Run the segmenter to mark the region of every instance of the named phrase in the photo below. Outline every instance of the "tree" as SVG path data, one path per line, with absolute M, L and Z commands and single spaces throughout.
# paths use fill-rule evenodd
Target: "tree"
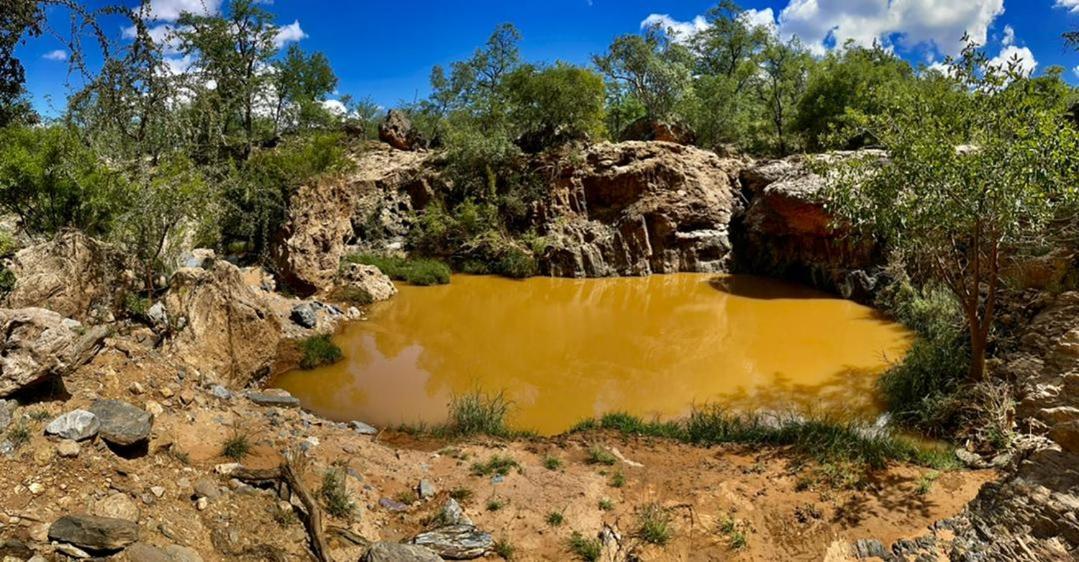
M 515 136 L 521 139 L 528 139 L 537 149 L 544 148 L 560 141 L 597 138 L 603 134 L 605 89 L 602 78 L 590 70 L 563 63 L 557 63 L 552 67 L 542 68 L 531 65 L 524 65 L 505 77 L 505 89 Z
M 950 64 L 948 75 L 938 74 L 913 87 L 881 92 L 881 112 L 863 117 L 860 124 L 887 150 L 888 158 L 864 157 L 826 167 L 829 173 L 828 200 L 841 220 L 858 230 L 873 233 L 911 259 L 927 280 L 943 284 L 961 303 L 967 326 L 971 355 L 969 379 L 982 381 L 988 341 L 1001 288 L 1001 266 L 1023 249 L 1046 239 L 1052 220 L 1075 203 L 1079 171 L 1079 132 L 1057 112 L 1026 92 L 1031 80 L 1020 73 L 1017 60 L 1004 70 L 988 66 L 986 56 L 969 44 L 960 58 Z
M 0 11 L 0 127 L 6 126 L 29 112 L 24 90 L 25 72 L 21 62 L 14 56 L 14 50 L 25 35 L 36 36 L 42 33 L 43 10 L 36 0 L 6 0 L 4 9 Z
M 624 35 L 615 39 L 605 55 L 593 56 L 594 65 L 614 84 L 614 88 L 624 85 L 628 91 L 644 108 L 647 117 L 657 120 L 668 120 L 674 118 L 676 107 L 692 92 L 692 75 L 693 57 L 687 48 L 671 41 L 668 35 L 658 25 L 647 29 L 643 35 Z
M 327 113 L 321 103 L 337 86 L 338 80 L 324 54 L 317 52 L 307 56 L 298 45 L 290 45 L 283 59 L 274 63 L 273 83 L 276 100 L 274 115 L 275 134 L 283 125 L 287 128 L 303 128 L 308 125 L 326 123 Z
M 863 138 L 862 132 L 846 126 L 854 122 L 857 115 L 873 115 L 882 111 L 877 101 L 882 90 L 906 87 L 904 83 L 914 79 L 913 70 L 908 63 L 877 45 L 869 48 L 848 44 L 841 50 L 831 52 L 818 64 L 813 67 L 805 92 L 797 103 L 797 115 L 793 124 L 794 130 L 804 135 L 810 150 L 821 150 L 825 148 L 827 137 L 836 130 L 845 129 L 856 135 L 852 138 L 836 139 L 844 146 Z
M 810 69 L 814 60 L 802 47 L 797 37 L 785 43 L 776 38 L 770 38 L 760 54 L 760 73 L 756 78 L 756 90 L 759 101 L 764 105 L 769 127 L 773 136 L 772 145 L 777 153 L 781 155 L 789 154 L 794 144 L 792 137 L 792 123 L 796 114 L 795 108 L 805 91 Z

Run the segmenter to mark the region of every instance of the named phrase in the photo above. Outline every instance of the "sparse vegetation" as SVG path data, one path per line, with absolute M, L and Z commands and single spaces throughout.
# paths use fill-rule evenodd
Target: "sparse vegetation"
M 919 495 L 926 495 L 931 491 L 935 481 L 940 478 L 941 473 L 935 470 L 931 470 L 922 475 L 918 480 L 916 487 L 916 493 Z
M 507 503 L 507 501 L 503 499 L 495 497 L 493 497 L 487 500 L 486 507 L 487 510 L 493 512 L 501 510 Z
M 446 284 L 450 282 L 451 271 L 447 265 L 437 260 L 429 259 L 416 259 L 368 254 L 355 254 L 346 257 L 345 260 L 350 263 L 356 263 L 375 266 L 392 279 L 406 282 L 415 285 L 425 286 Z
M 562 512 L 553 511 L 547 514 L 546 519 L 547 524 L 553 527 L 561 526 L 564 522 L 564 516 Z
M 403 504 L 408 505 L 412 504 L 418 501 L 418 496 L 415 491 L 411 490 L 407 490 L 397 494 L 394 499 L 399 502 Z
M 610 478 L 608 482 L 611 487 L 618 488 L 622 488 L 625 484 L 625 475 L 620 471 L 616 471 Z
M 647 504 L 638 515 L 639 523 L 636 535 L 642 540 L 649 543 L 663 546 L 668 543 L 672 534 L 670 514 L 663 508 L 657 504 Z
M 313 369 L 317 367 L 331 364 L 339 361 L 342 357 L 342 351 L 332 340 L 329 334 L 321 334 L 304 339 L 299 344 L 299 348 L 302 355 L 300 362 L 300 367 L 304 369 Z
M 346 473 L 341 467 L 334 467 L 327 470 L 323 473 L 322 484 L 319 493 L 323 501 L 326 511 L 332 516 L 340 518 L 350 517 L 355 509 L 355 504 L 346 486 Z
M 598 501 L 598 508 L 602 511 L 612 511 L 614 508 L 614 502 L 608 498 L 604 498 Z
M 450 420 L 441 433 L 453 436 L 487 435 L 498 437 L 506 437 L 512 433 L 506 426 L 506 419 L 510 406 L 503 393 L 487 394 L 477 391 L 467 394 L 452 397 L 449 407 L 450 413 Z
M 239 461 L 246 457 L 250 453 L 251 445 L 248 434 L 244 432 L 234 432 L 225 442 L 222 449 L 222 455 L 232 460 Z
M 473 497 L 474 493 L 470 488 L 459 487 L 455 488 L 449 492 L 450 497 L 456 500 L 456 501 L 463 502 L 467 501 Z
M 570 551 L 582 560 L 589 562 L 593 562 L 598 561 L 602 553 L 602 542 L 597 538 L 590 538 L 586 537 L 578 531 L 574 531 L 571 536 L 568 542 Z
M 6 435 L 12 446 L 16 449 L 18 449 L 30 442 L 31 434 L 30 430 L 25 422 L 18 422 L 9 428 Z
M 493 552 L 505 560 L 511 560 L 515 557 L 516 550 L 515 546 L 510 541 L 508 537 L 502 537 L 494 542 L 493 547 Z
M 609 466 L 613 466 L 617 461 L 615 456 L 597 444 L 592 444 L 587 451 L 587 462 L 590 464 L 599 464 Z
M 545 456 L 543 463 L 544 467 L 552 471 L 559 470 L 562 466 L 562 461 L 556 457 L 552 456 Z
M 494 474 L 502 475 L 503 476 L 508 475 L 511 470 L 520 470 L 520 465 L 516 460 L 511 457 L 499 455 L 495 454 L 486 463 L 474 463 L 471 468 L 473 474 L 479 476 L 488 476 Z
M 732 517 L 725 517 L 720 523 L 719 531 L 728 537 L 728 546 L 733 550 L 740 550 L 745 548 L 748 544 L 746 535 L 742 525 Z

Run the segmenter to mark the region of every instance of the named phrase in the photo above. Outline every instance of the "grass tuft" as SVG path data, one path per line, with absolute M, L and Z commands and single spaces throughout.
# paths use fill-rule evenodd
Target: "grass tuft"
M 222 455 L 232 460 L 239 461 L 246 457 L 250 453 L 251 445 L 248 435 L 242 432 L 236 432 L 227 439 L 223 446 Z
M 459 487 L 454 489 L 449 492 L 450 497 L 459 502 L 463 502 L 468 500 L 473 497 L 474 493 L 470 488 Z
M 30 428 L 23 422 L 16 424 L 7 431 L 7 438 L 11 443 L 14 449 L 18 449 L 26 445 L 30 441 L 31 437 Z
M 637 536 L 642 540 L 649 543 L 662 546 L 668 543 L 671 537 L 672 533 L 670 522 L 670 517 L 666 510 L 657 504 L 653 504 L 646 505 L 639 516 L 639 526 L 637 532 Z
M 553 511 L 548 513 L 546 517 L 546 521 L 550 526 L 554 527 L 561 526 L 564 522 L 564 516 L 561 512 Z
M 598 445 L 593 445 L 589 447 L 587 454 L 587 462 L 590 464 L 600 464 L 608 466 L 613 466 L 617 461 L 616 457 L 612 454 Z
M 546 469 L 553 471 L 558 470 L 562 465 L 562 461 L 556 457 L 552 456 L 548 456 L 544 458 L 543 464 Z
M 505 560 L 511 560 L 514 558 L 516 551 L 516 547 L 509 541 L 508 537 L 504 537 L 494 542 L 493 547 L 493 552 Z
M 497 455 L 491 457 L 487 462 L 483 463 L 477 462 L 472 465 L 472 474 L 478 476 L 488 476 L 494 474 L 502 475 L 503 476 L 508 475 L 511 470 L 515 469 L 520 470 L 520 465 L 513 457 Z
M 574 531 L 569 540 L 569 547 L 570 551 L 583 560 L 589 562 L 594 562 L 598 560 L 602 553 L 602 542 L 597 538 L 587 538 L 578 531 Z
M 414 285 L 424 286 L 448 284 L 450 280 L 451 271 L 449 267 L 440 261 L 431 259 L 414 259 L 366 254 L 356 254 L 345 257 L 345 261 L 349 263 L 356 263 L 375 266 L 392 279 L 407 282 Z
M 342 350 L 333 342 L 328 334 L 323 334 L 310 337 L 303 340 L 299 343 L 299 348 L 302 354 L 299 366 L 303 369 L 312 369 L 337 362 L 342 358 Z
M 348 517 L 354 512 L 355 506 L 345 484 L 345 471 L 339 468 L 330 468 L 323 473 L 322 485 L 319 493 L 323 500 L 326 511 L 332 516 L 342 518 Z
M 512 433 L 506 426 L 506 419 L 511 405 L 502 392 L 487 394 L 478 391 L 467 394 L 453 397 L 449 405 L 450 415 L 450 420 L 443 431 L 449 435 L 458 436 L 488 435 L 498 437 L 506 437 Z

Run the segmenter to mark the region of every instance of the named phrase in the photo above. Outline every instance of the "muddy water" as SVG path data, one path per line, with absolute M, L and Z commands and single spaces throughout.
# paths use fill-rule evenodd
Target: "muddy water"
M 889 362 L 900 358 L 909 345 L 910 334 L 868 308 L 790 284 L 754 277 L 683 274 L 636 278 L 581 280 L 541 278 L 519 281 L 490 277 L 454 276 L 451 286 L 401 288 L 399 296 L 371 308 L 368 320 L 351 324 L 335 338 L 346 359 L 334 365 L 311 371 L 292 371 L 272 382 L 296 395 L 306 408 L 336 421 L 358 419 L 377 425 L 443 421 L 450 397 L 476 390 L 504 391 L 513 402 L 512 426 L 549 434 L 563 431 L 581 419 L 612 411 L 627 411 L 648 417 L 675 417 L 686 414 L 693 404 L 716 402 L 740 408 L 795 408 L 872 417 L 879 411 L 872 389 L 875 378 Z

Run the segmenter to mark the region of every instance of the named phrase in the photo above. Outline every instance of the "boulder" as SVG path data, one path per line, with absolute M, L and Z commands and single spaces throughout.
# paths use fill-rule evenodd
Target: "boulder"
M 96 415 L 88 411 L 77 409 L 61 415 L 50 422 L 45 429 L 46 434 L 53 435 L 72 441 L 79 441 L 91 438 L 99 433 L 100 422 Z
M 473 525 L 473 521 L 466 515 L 458 502 L 454 499 L 450 497 L 440 512 L 439 520 L 445 524 L 450 525 Z
M 372 544 L 361 560 L 365 562 L 439 562 L 443 559 L 430 549 L 421 546 L 389 542 L 377 542 Z
M 225 261 L 216 261 L 210 269 L 182 268 L 174 274 L 164 300 L 169 317 L 176 328 L 165 345 L 171 353 L 201 371 L 216 373 L 228 386 L 243 387 L 254 378 L 268 372 L 276 355 L 276 350 L 281 338 L 282 328 L 278 319 L 262 296 L 244 283 L 237 267 Z
M 492 548 L 494 543 L 492 536 L 488 533 L 479 530 L 471 525 L 449 525 L 416 535 L 411 542 L 417 545 L 427 547 L 443 558 L 455 560 L 464 560 L 477 558 L 482 556 Z
M 625 142 L 617 144 L 603 143 L 589 147 L 579 163 L 562 163 L 563 172 L 552 188 L 547 202 L 539 212 L 544 223 L 542 231 L 549 245 L 538 259 L 542 271 L 550 275 L 568 277 L 593 277 L 682 272 L 725 272 L 729 266 L 731 250 L 729 227 L 733 214 L 740 209 L 736 181 L 740 161 L 722 159 L 713 153 L 676 144 L 659 142 Z
M 415 210 L 423 208 L 432 197 L 428 179 L 433 173 L 426 167 L 429 154 L 395 150 L 384 145 L 376 145 L 365 151 L 357 159 L 355 168 L 349 176 L 329 182 L 302 186 L 292 198 L 287 222 L 272 251 L 282 282 L 302 297 L 329 288 L 337 278 L 340 265 L 350 246 L 371 249 L 382 249 L 401 244 L 412 224 Z
M 117 400 L 97 400 L 91 405 L 90 410 L 100 422 L 100 428 L 99 433 L 104 440 L 112 444 L 120 446 L 130 446 L 149 440 L 153 418 L 148 412 L 131 404 Z
M 781 160 L 767 161 L 743 170 L 740 175 L 741 182 L 749 195 L 750 203 L 735 231 L 736 270 L 793 280 L 864 302 L 872 299 L 884 257 L 880 247 L 871 241 L 851 236 L 835 225 L 821 194 L 826 184 L 824 179 L 811 170 L 806 157 L 800 155 Z M 884 151 L 867 150 L 858 152 L 837 152 L 815 157 L 834 160 L 856 156 L 885 157 Z
M 298 325 L 306 329 L 313 329 L 317 324 L 317 316 L 314 308 L 311 303 L 304 303 L 294 305 L 290 312 L 290 319 Z
M 137 541 L 139 536 L 138 527 L 134 522 L 122 519 L 84 515 L 67 515 L 57 520 L 51 524 L 48 530 L 48 539 L 71 544 L 77 547 L 93 551 L 113 551 L 121 549 Z
M 344 265 L 341 269 L 338 285 L 354 290 L 361 290 L 369 296 L 371 302 L 377 302 L 387 300 L 397 294 L 397 290 L 391 279 L 375 266 L 350 263 Z
M 77 231 L 69 231 L 60 234 L 50 241 L 25 248 L 16 253 L 9 266 L 15 277 L 15 286 L 6 299 L 6 306 L 12 308 L 37 307 L 46 308 L 63 316 L 90 323 L 106 320 L 109 314 L 118 310 L 123 305 L 123 282 L 124 261 L 121 254 L 109 245 L 97 241 Z
M 404 112 L 397 110 L 390 110 L 383 122 L 379 124 L 378 131 L 380 140 L 399 150 L 411 151 L 424 147 L 424 142 L 421 135 L 413 126 L 409 118 Z
M 91 359 L 97 353 L 106 334 L 106 329 L 100 326 L 87 329 L 77 321 L 65 318 L 55 312 L 39 308 L 0 309 L 0 328 L 4 338 L 0 345 L 0 397 L 8 396 L 21 389 L 48 378 L 66 375 Z
M 696 136 L 693 130 L 687 125 L 683 123 L 663 121 L 648 117 L 642 117 L 626 126 L 620 136 L 623 141 L 658 141 L 675 143 L 683 145 L 692 145 L 696 140 Z

